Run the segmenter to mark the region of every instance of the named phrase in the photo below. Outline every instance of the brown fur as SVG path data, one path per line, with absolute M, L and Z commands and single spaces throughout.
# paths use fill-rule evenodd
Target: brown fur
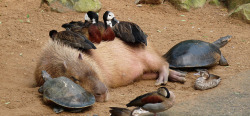
M 92 93 L 96 93 L 93 88 L 102 88 L 101 83 L 102 82 L 109 87 L 115 87 L 124 86 L 132 83 L 135 81 L 143 79 L 154 79 L 158 78 L 157 82 L 161 84 L 166 83 L 168 78 L 169 72 L 169 66 L 167 62 L 159 55 L 148 41 L 148 47 L 142 44 L 136 45 L 129 45 L 121 40 L 116 38 L 112 41 L 106 42 L 102 42 L 98 45 L 96 45 L 97 49 L 91 49 L 89 55 L 85 55 L 83 52 L 83 60 L 79 60 L 78 56 L 80 52 L 71 48 L 61 45 L 55 42 L 50 42 L 45 48 L 35 73 L 37 82 L 39 86 L 43 83 L 41 75 L 41 70 L 46 70 L 53 77 L 64 76 L 69 77 L 73 76 L 79 81 L 81 86 L 85 88 L 91 88 Z M 64 66 L 64 62 L 66 62 L 66 66 Z M 147 78 L 143 78 L 145 74 Z M 85 77 L 89 74 L 90 76 Z
M 133 83 L 134 81 L 142 79 L 141 77 L 145 74 L 150 73 L 156 73 L 156 74 L 147 79 L 156 79 L 158 74 L 163 72 L 162 76 L 163 75 L 168 77 L 168 64 L 156 51 L 149 42 L 149 46 L 145 46 L 141 44 L 139 45 L 129 45 L 121 40 L 117 38 L 113 41 L 105 42 L 101 42 L 101 44 L 95 46 L 98 48 L 94 50 L 92 50 L 92 56 L 93 58 L 97 63 L 100 67 L 103 73 L 102 74 L 104 78 L 101 80 L 105 83 L 110 87 L 117 87 L 127 85 Z M 162 69 L 163 67 L 166 72 L 165 71 L 164 73 Z
M 41 73 L 42 70 L 45 70 L 54 78 L 61 76 L 64 76 L 72 79 L 73 81 L 72 77 L 76 78 L 81 86 L 92 93 L 96 96 L 97 101 L 105 101 L 107 98 L 107 91 L 108 93 L 106 86 L 98 79 L 102 76 L 96 72 L 100 72 L 98 67 L 94 61 L 87 55 L 83 54 L 75 49 L 72 48 L 58 43 L 59 42 L 54 42 L 50 40 L 48 44 L 45 47 L 41 56 L 40 60 L 37 65 L 35 72 L 35 78 L 38 86 L 41 86 L 44 82 Z

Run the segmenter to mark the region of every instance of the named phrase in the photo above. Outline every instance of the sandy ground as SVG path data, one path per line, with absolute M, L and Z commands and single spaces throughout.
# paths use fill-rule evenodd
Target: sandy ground
M 103 7 L 100 12 L 101 16 L 107 10 L 114 12 L 118 20 L 131 21 L 138 24 L 149 36 L 151 40 L 162 55 L 165 53 L 174 45 L 181 41 L 189 39 L 197 39 L 212 42 L 223 36 L 229 35 L 233 36 L 232 41 L 220 50 L 228 61 L 230 65 L 225 67 L 219 66 L 209 69 L 210 73 L 221 75 L 222 81 L 217 88 L 204 91 L 198 91 L 193 88 L 194 82 L 196 78 L 193 74 L 195 72 L 190 72 L 187 77 L 187 82 L 183 84 L 169 82 L 166 86 L 176 94 L 176 103 L 179 104 L 190 100 L 195 101 L 197 97 L 208 94 L 210 92 L 215 92 L 219 90 L 222 85 L 237 86 L 241 83 L 234 84 L 234 78 L 230 78 L 242 72 L 250 69 L 249 57 L 250 57 L 250 25 L 243 23 L 239 20 L 229 18 L 227 11 L 223 6 L 216 7 L 207 4 L 202 9 L 198 9 L 187 12 L 177 11 L 168 1 L 161 5 L 145 5 L 138 7 L 134 5 L 134 1 L 128 0 L 101 0 Z M 50 39 L 48 35 L 50 30 L 55 29 L 59 31 L 63 30 L 60 25 L 66 22 L 83 20 L 85 14 L 72 12 L 64 13 L 57 13 L 44 10 L 44 8 L 39 8 L 40 4 L 40 0 L 0 0 L 0 68 L 0 115 L 57 115 L 47 105 L 43 103 L 41 96 L 37 91 L 39 87 L 35 87 L 34 72 L 35 68 L 41 49 L 46 43 Z M 96 103 L 89 109 L 80 113 L 71 113 L 65 112 L 60 115 L 90 115 L 97 114 L 101 116 L 108 116 L 109 107 L 113 106 L 120 107 L 125 107 L 125 104 L 137 96 L 158 89 L 154 84 L 155 80 L 145 80 L 127 86 L 114 89 L 110 89 L 110 101 L 103 103 Z M 185 108 L 180 106 L 180 111 Z M 30 17 L 27 19 L 27 14 Z M 236 78 L 242 78 L 240 76 Z

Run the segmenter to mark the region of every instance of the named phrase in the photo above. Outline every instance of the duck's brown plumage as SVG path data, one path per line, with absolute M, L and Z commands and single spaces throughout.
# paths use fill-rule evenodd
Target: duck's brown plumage
M 122 21 L 118 23 L 113 26 L 112 28 L 116 36 L 117 37 L 126 42 L 133 43 L 142 43 L 146 45 L 147 45 L 147 36 L 137 24 L 130 22 L 128 22 Z
M 96 23 L 98 24 L 91 24 L 88 28 L 89 40 L 95 43 L 100 43 L 102 40 L 102 35 L 104 32 L 105 28 L 103 23 L 101 22 Z
M 161 95 L 158 94 L 157 91 L 149 93 L 139 96 L 126 105 L 128 107 L 134 106 L 139 107 L 141 107 L 148 103 L 160 103 L 164 101 L 165 97 Z
M 100 22 L 100 21 L 96 24 L 87 23 L 81 26 L 81 25 L 76 24 L 65 26 L 63 27 L 70 28 L 70 30 L 76 33 L 86 36 L 91 42 L 96 43 L 100 43 L 102 40 L 102 35 L 104 32 L 105 28 L 103 22 Z
M 53 41 L 57 41 L 69 46 L 73 48 L 75 48 L 82 51 L 90 49 L 96 49 L 96 48 L 92 42 L 88 40 L 85 36 L 80 35 L 71 31 L 66 30 L 66 31 L 57 32 L 56 30 L 51 30 L 49 36 L 50 34 L 50 36 Z
M 77 21 L 72 21 L 69 23 L 63 24 L 62 27 L 66 29 L 69 29 L 74 32 L 78 33 L 87 37 L 91 42 L 96 43 L 100 43 L 102 40 L 102 34 L 104 33 L 105 29 L 104 23 L 100 21 L 98 21 L 98 16 L 95 12 L 91 11 L 90 11 L 86 13 L 85 18 L 87 15 L 91 21 L 89 21 L 85 20 L 85 22 Z M 96 21 L 93 22 L 93 20 L 94 20 Z

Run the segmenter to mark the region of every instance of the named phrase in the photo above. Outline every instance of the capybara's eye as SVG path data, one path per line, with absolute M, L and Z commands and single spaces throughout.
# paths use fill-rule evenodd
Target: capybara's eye
M 100 93 L 96 93 L 95 96 L 101 96 L 101 94 Z
M 77 79 L 73 76 L 70 77 L 74 80 L 72 81 L 76 82 L 80 80 Z

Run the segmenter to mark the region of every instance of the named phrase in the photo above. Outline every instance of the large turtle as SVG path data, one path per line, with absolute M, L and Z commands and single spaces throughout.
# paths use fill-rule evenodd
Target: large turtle
M 79 112 L 84 108 L 93 105 L 95 102 L 95 97 L 90 93 L 86 91 L 79 85 L 75 83 L 69 79 L 65 77 L 51 78 L 51 77 L 47 72 L 43 70 L 42 73 L 43 78 L 45 81 L 45 83 L 40 87 L 38 91 L 43 94 L 43 98 L 44 102 L 49 103 L 53 103 L 53 110 L 57 113 L 59 113 L 65 110 L 68 110 L 72 112 Z
M 197 68 L 210 67 L 215 65 L 219 63 L 219 65 L 226 66 L 228 65 L 227 61 L 221 53 L 220 48 L 227 44 L 230 40 L 232 36 L 224 36 L 226 37 L 222 37 L 216 41 L 212 43 L 204 42 L 206 41 L 196 40 L 186 40 L 181 42 L 174 46 L 164 55 L 162 56 L 169 62 L 170 66 L 170 68 L 176 68 L 180 69 L 187 68 Z

